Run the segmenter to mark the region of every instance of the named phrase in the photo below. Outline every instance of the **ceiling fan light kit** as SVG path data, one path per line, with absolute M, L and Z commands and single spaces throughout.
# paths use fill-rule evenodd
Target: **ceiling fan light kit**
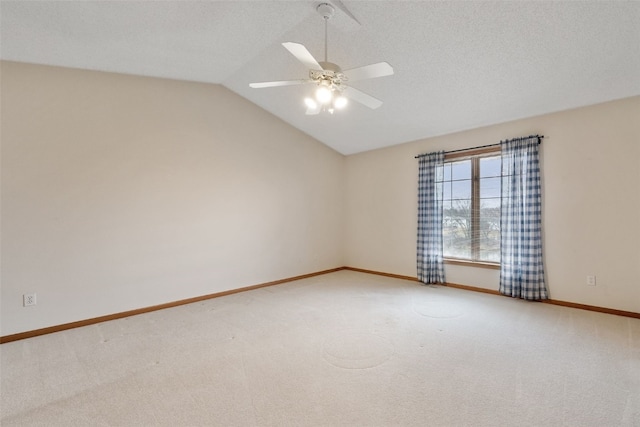
M 372 109 L 376 109 L 382 105 L 381 101 L 344 83 L 344 82 L 386 76 L 394 74 L 393 68 L 387 62 L 382 62 L 352 69 L 343 72 L 339 66 L 327 60 L 327 22 L 335 14 L 335 9 L 330 3 L 320 3 L 315 10 L 323 17 L 325 24 L 325 54 L 324 61 L 318 62 L 309 52 L 304 45 L 292 42 L 281 43 L 287 50 L 309 69 L 309 79 L 303 80 L 276 81 L 272 82 L 250 83 L 251 88 L 263 88 L 307 84 L 314 83 L 317 87 L 314 98 L 306 97 L 304 101 L 307 115 L 316 115 L 323 111 L 333 114 L 336 109 L 342 109 L 346 107 L 349 98 Z M 359 23 L 340 1 L 339 8 L 355 21 Z

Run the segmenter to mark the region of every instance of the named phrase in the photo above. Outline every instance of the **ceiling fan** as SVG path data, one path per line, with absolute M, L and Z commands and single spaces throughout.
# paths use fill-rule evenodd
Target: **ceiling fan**
M 333 114 L 334 110 L 344 108 L 348 102 L 348 98 L 358 102 L 372 109 L 380 107 L 383 102 L 346 84 L 348 82 L 391 75 L 394 73 L 393 69 L 387 62 L 381 62 L 343 71 L 338 65 L 327 61 L 327 22 L 335 13 L 334 7 L 327 3 L 320 3 L 315 10 L 323 17 L 325 24 L 325 50 L 324 61 L 318 62 L 302 44 L 291 42 L 281 43 L 285 48 L 302 63 L 309 68 L 309 79 L 250 83 L 251 88 L 263 88 L 309 84 L 315 84 L 317 87 L 314 98 L 309 97 L 305 98 L 306 110 L 306 115 L 317 115 L 323 110 Z M 353 19 L 358 22 L 340 3 L 342 9 Z

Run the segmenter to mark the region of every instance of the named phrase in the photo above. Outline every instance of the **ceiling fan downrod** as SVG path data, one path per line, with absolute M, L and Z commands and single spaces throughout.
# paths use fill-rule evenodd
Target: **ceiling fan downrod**
M 335 8 L 331 5 L 327 3 L 321 3 L 316 8 L 317 12 L 322 16 L 324 20 L 325 34 L 325 43 L 324 58 L 324 62 L 328 62 L 328 20 L 333 16 L 335 12 Z

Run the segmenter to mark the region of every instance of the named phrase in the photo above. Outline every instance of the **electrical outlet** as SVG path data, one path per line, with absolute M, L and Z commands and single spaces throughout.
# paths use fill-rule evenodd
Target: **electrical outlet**
M 36 304 L 37 302 L 36 297 L 36 293 L 32 293 L 28 294 L 24 294 L 23 297 L 23 305 L 24 307 L 37 305 Z
M 592 286 L 596 286 L 596 276 L 592 275 L 588 275 L 590 276 L 587 276 L 586 281 L 587 285 Z

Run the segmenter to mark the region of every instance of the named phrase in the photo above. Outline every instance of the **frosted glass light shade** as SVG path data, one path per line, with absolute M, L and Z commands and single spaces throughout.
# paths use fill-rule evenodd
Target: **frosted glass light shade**
M 322 104 L 326 104 L 330 102 L 332 98 L 332 91 L 328 88 L 325 86 L 320 86 L 316 91 L 315 96 L 317 101 Z
M 348 101 L 346 97 L 342 96 L 338 96 L 338 97 L 334 99 L 333 106 L 337 109 L 341 109 L 345 107 L 348 103 Z
M 308 108 L 313 109 L 317 108 L 317 103 L 312 98 L 306 97 L 304 100 L 305 104 Z

